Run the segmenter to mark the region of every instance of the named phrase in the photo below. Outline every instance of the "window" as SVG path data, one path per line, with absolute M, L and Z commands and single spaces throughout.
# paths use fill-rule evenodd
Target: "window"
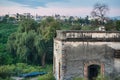
M 120 50 L 115 50 L 114 55 L 115 58 L 120 58 Z

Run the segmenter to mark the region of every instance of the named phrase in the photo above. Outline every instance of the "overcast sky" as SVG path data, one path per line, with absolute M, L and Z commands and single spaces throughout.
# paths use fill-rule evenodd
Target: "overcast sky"
M 81 16 L 83 17 L 87 15 L 90 15 L 91 10 L 92 11 L 94 4 L 99 2 L 100 3 L 104 3 L 108 5 L 110 10 L 108 14 L 108 16 L 112 17 L 115 16 L 120 16 L 120 0 L 0 0 L 0 15 L 8 14 L 9 12 L 9 14 L 22 13 L 31 13 L 33 15 L 37 14 L 40 15 L 53 15 L 58 14 L 68 16 Z

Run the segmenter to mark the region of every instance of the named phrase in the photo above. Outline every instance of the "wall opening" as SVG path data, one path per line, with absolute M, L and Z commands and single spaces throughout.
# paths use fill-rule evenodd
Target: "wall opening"
M 98 65 L 92 65 L 88 66 L 88 80 L 95 80 L 96 78 L 100 73 L 100 66 Z

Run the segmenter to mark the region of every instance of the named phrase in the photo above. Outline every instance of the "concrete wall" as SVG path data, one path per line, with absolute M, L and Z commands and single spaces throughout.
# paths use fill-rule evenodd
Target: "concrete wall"
M 59 67 L 61 69 L 62 63 L 62 42 L 57 40 L 54 40 L 54 57 L 53 58 L 54 62 L 53 69 L 54 75 L 56 79 L 57 80 L 61 80 L 59 78 L 59 73 L 60 75 L 61 77 L 62 75 L 62 71 L 60 69 L 60 74 L 59 71 Z M 61 65 L 59 65 L 60 63 Z
M 114 62 L 115 72 L 119 73 L 120 76 L 120 59 L 116 59 L 118 58 L 114 59 Z
M 84 77 L 84 64 L 85 64 L 90 61 L 96 61 L 97 64 L 97 61 L 99 65 L 99 63 L 103 63 L 105 66 L 104 74 L 107 75 L 113 74 L 112 73 L 114 69 L 114 67 L 113 63 L 114 64 L 113 51 L 109 46 L 108 48 L 107 43 L 103 42 L 65 42 L 64 44 L 66 52 L 65 55 L 66 53 L 66 60 L 67 58 L 66 63 L 67 61 L 66 67 L 67 65 L 66 69 L 66 73 L 65 74 L 66 80 L 69 80 L 74 77 Z

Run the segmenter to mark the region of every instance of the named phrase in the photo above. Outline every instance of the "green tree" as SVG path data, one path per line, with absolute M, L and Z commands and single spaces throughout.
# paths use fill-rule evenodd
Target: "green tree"
M 42 48 L 42 58 L 41 62 L 42 60 L 42 65 L 45 66 L 45 59 L 46 61 L 45 57 L 46 59 L 46 54 L 47 54 L 51 53 L 49 49 L 50 47 L 53 48 L 53 46 L 51 46 L 53 43 L 53 38 L 54 38 L 56 34 L 56 30 L 60 29 L 61 25 L 60 25 L 59 21 L 54 20 L 52 17 L 48 17 L 47 19 L 41 22 L 40 27 L 41 25 L 40 29 L 42 40 L 42 44 L 40 45 Z
M 25 62 L 31 64 L 36 64 L 40 63 L 41 60 L 41 65 L 44 66 L 45 66 L 46 60 L 45 62 L 47 54 L 51 54 L 52 53 L 51 49 L 52 50 L 53 39 L 54 35 L 55 37 L 56 29 L 59 29 L 60 25 L 60 23 L 52 18 L 53 17 L 49 17 L 45 20 L 44 20 L 38 25 L 34 20 L 30 19 L 26 19 L 20 22 L 20 25 L 17 32 L 12 34 L 11 35 L 8 40 L 7 47 L 8 47 L 8 51 L 10 51 L 12 55 L 14 55 L 15 58 L 17 58 L 16 61 L 18 60 L 20 62 Z
M 108 21 L 107 21 L 106 25 L 105 23 L 106 31 L 115 31 L 116 29 L 115 25 L 115 21 L 111 20 L 110 20 Z
M 117 20 L 115 23 L 117 31 L 120 31 L 120 20 Z
M 0 25 L 0 65 L 9 64 L 11 64 L 13 60 L 11 53 L 10 55 L 8 51 L 7 53 L 6 46 L 7 48 L 6 42 L 7 44 L 7 40 L 9 35 L 17 30 L 17 25 L 16 25 L 9 23 L 5 23 L 1 22 Z
M 3 22 L 2 20 L 3 23 L 7 23 L 9 18 L 9 15 L 5 15 L 3 18 Z
M 16 21 L 14 17 L 9 17 L 9 22 L 11 23 L 15 23 L 15 21 Z
M 24 19 L 26 20 L 22 20 L 18 29 L 18 31 L 10 35 L 8 39 L 7 46 L 9 52 L 10 50 L 10 52 L 16 60 L 17 62 L 17 60 L 21 62 L 33 63 L 36 62 L 36 58 L 35 56 L 37 55 L 37 51 L 35 46 L 34 43 L 36 38 L 35 38 L 37 35 L 36 30 L 37 24 L 34 20 L 30 19 Z

